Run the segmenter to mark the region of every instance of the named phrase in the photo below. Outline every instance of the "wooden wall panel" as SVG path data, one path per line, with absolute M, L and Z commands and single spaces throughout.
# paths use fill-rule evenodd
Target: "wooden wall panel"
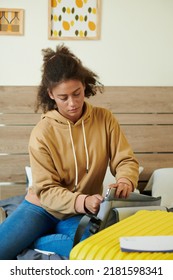
M 105 87 L 105 91 L 103 94 L 99 94 L 95 96 L 90 98 L 89 101 L 93 104 L 100 106 L 105 107 L 109 109 L 115 113 L 168 113 L 173 112 L 173 101 L 172 103 L 173 95 L 173 87 L 116 87 Z
M 29 162 L 29 156 L 28 154 L 24 155 L 23 154 L 19 154 L 17 155 L 8 155 L 0 156 L 0 181 L 3 182 L 17 182 L 24 183 L 26 182 L 25 167 L 30 165 Z
M 148 126 L 138 125 L 132 126 L 134 125 L 128 125 L 130 126 L 123 125 L 122 128 L 128 140 L 135 152 L 139 153 L 169 153 L 173 153 L 173 126 L 163 126 L 165 125 L 159 126 Z
M 1 85 L 0 90 L 0 101 L 1 106 L 0 111 L 3 113 L 30 113 L 34 113 L 34 106 L 36 98 L 37 92 L 37 87 L 35 86 L 8 86 L 2 87 Z
M 6 113 L 8 114 L 3 113 L 5 114 L 0 114 L 0 125 L 5 126 L 19 126 L 24 125 L 29 126 L 27 125 L 35 126 L 36 123 L 40 120 L 41 116 L 41 114 L 35 114 L 33 113 L 29 114 L 15 113 Z
M 103 94 L 98 93 L 97 95 L 86 100 L 95 105 L 101 106 L 109 109 L 115 113 L 168 113 L 173 112 L 173 87 L 124 87 L 106 86 Z M 0 86 L 1 112 L 8 113 L 34 113 L 34 106 L 36 98 L 37 92 L 38 87 L 34 86 L 6 86 L 4 87 Z
M 114 114 L 117 120 L 119 121 L 120 125 L 159 125 L 173 125 L 173 114 L 165 113 L 167 114 L 163 114 L 157 113 L 159 114 L 153 113 L 149 114 L 143 113 L 130 114 L 122 113 L 116 113 L 118 114 Z
M 3 126 L 5 127 L 1 127 L 0 147 L 0 153 L 15 154 L 28 153 L 28 145 L 30 134 L 33 128 L 32 126 Z

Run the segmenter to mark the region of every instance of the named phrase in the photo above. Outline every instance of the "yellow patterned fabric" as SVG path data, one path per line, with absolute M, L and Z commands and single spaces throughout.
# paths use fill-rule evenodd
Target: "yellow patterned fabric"
M 173 213 L 164 211 L 157 210 L 153 211 L 141 210 L 135 214 L 105 229 L 83 241 L 76 245 L 72 250 L 70 254 L 70 259 L 73 260 L 173 260 L 173 253 L 147 252 L 121 252 L 119 238 L 127 236 L 152 236 L 169 235 L 173 235 Z

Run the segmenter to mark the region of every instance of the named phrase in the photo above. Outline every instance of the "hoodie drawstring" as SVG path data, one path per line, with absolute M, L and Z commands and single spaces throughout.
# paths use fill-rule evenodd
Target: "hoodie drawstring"
M 74 156 L 75 168 L 75 190 L 76 192 L 78 181 L 78 170 L 77 159 L 74 146 L 74 143 L 72 135 L 72 131 L 71 126 L 69 121 L 67 121 L 69 128 L 70 138 L 72 146 L 73 156 Z M 87 146 L 86 139 L 86 137 L 84 125 L 84 121 L 82 119 L 82 129 L 84 141 L 84 144 L 86 156 L 86 171 L 88 174 L 89 166 L 89 158 Z
M 68 123 L 70 136 L 72 147 L 73 154 L 74 158 L 75 166 L 75 192 L 77 187 L 78 181 L 78 171 L 77 160 L 75 151 L 73 139 L 72 135 L 71 126 L 69 121 L 67 121 Z
M 86 136 L 84 124 L 84 122 L 82 119 L 82 126 L 83 134 L 84 142 L 86 157 L 86 171 L 88 174 L 89 166 L 89 158 L 87 146 L 86 140 Z

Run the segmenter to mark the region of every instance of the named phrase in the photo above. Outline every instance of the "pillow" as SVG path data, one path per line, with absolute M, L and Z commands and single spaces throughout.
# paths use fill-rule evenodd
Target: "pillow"
M 32 186 L 32 176 L 31 167 L 27 166 L 25 166 L 25 169 L 27 181 L 27 188 Z
M 139 175 L 143 172 L 144 168 L 145 167 L 139 166 Z
M 173 168 L 162 168 L 160 169 L 156 169 L 151 176 L 146 186 L 145 190 L 151 190 L 152 196 L 156 197 L 161 196 L 161 206 L 167 207 L 168 208 L 172 208 L 173 206 Z

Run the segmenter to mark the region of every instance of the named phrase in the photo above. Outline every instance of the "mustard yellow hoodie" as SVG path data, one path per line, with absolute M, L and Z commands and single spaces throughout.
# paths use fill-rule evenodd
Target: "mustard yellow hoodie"
M 84 108 L 84 112 L 82 116 L 75 124 L 61 115 L 57 110 L 50 111 L 43 115 L 39 123 L 36 125 L 31 134 L 29 145 L 30 162 L 32 170 L 33 184 L 29 192 L 37 196 L 41 206 L 54 216 L 60 219 L 76 214 L 75 204 L 77 197 L 81 199 L 81 213 L 83 210 L 83 202 L 86 195 L 102 194 L 102 184 L 109 161 L 112 174 L 116 177 L 117 180 L 123 177 L 129 179 L 135 188 L 137 186 L 138 176 L 138 163 L 117 121 L 111 112 L 103 108 L 94 107 L 85 101 Z

